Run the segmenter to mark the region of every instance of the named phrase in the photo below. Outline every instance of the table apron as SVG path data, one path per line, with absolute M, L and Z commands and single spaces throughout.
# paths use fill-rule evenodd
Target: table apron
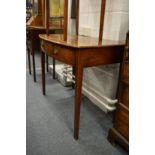
M 83 65 L 83 67 L 91 67 L 101 65 L 103 65 L 117 63 L 121 62 L 124 48 L 124 46 L 111 46 L 96 48 L 73 48 L 60 45 L 56 44 L 43 40 L 41 40 L 41 50 L 49 56 L 55 58 L 55 59 L 67 64 L 74 66 L 76 66 L 77 65 L 75 60 L 77 55 L 76 52 L 79 51 L 81 56 L 80 58 L 82 59 L 81 61 Z
M 115 46 L 111 47 L 95 48 L 85 49 L 81 50 L 81 57 L 83 62 L 83 66 L 86 67 L 91 67 L 101 65 L 111 64 L 116 63 L 120 63 L 122 59 L 123 53 L 123 51 L 124 47 L 122 46 Z
M 50 43 L 46 41 L 41 40 L 41 48 L 42 52 L 46 53 L 47 55 L 56 59 L 57 60 L 70 65 L 74 66 L 75 64 L 75 51 L 72 51 L 74 50 L 63 46 L 51 43 Z

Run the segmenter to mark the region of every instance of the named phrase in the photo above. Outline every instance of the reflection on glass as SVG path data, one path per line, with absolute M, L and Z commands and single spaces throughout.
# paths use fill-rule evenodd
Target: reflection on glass
M 64 15 L 64 0 L 50 0 L 50 17 L 59 17 Z
M 38 0 L 34 0 L 34 15 L 38 15 Z

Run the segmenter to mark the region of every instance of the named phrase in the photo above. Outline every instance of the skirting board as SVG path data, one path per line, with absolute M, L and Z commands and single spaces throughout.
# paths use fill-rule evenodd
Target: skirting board
M 86 96 L 96 105 L 105 112 L 115 111 L 114 110 L 116 109 L 115 105 L 117 102 L 117 100 L 113 100 L 105 96 L 100 94 L 101 93 L 97 93 L 97 91 L 95 91 L 92 87 L 88 87 L 86 83 L 83 82 L 82 93 Z

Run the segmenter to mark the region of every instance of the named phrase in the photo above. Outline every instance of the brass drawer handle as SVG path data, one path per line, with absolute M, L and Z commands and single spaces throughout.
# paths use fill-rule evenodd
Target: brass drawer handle
M 58 53 L 58 49 L 56 48 L 54 48 L 53 53 L 56 55 Z

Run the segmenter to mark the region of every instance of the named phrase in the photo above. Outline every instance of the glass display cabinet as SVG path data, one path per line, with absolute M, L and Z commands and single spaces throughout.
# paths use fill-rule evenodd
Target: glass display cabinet
M 38 35 L 41 34 L 47 33 L 46 26 L 47 28 L 47 23 L 49 23 L 49 26 L 48 33 L 52 34 L 55 33 L 59 34 L 63 33 L 63 28 L 62 24 L 63 16 L 61 16 L 61 19 L 59 16 L 55 19 L 54 15 L 58 15 L 60 14 L 54 14 L 58 12 L 54 10 L 58 10 L 54 4 L 61 6 L 60 4 L 60 0 L 32 0 L 28 2 L 31 3 L 32 1 L 32 9 L 31 13 L 32 15 L 30 19 L 26 22 L 26 41 L 28 57 L 29 73 L 30 75 L 31 73 L 31 56 L 32 56 L 33 74 L 34 82 L 36 82 L 35 59 L 35 53 L 36 51 L 40 51 L 40 41 Z M 49 8 L 53 8 L 54 12 L 51 13 L 52 16 L 49 16 L 49 12 L 48 12 Z M 48 57 L 46 56 L 47 72 L 48 70 Z M 48 9 L 46 11 L 45 8 L 45 4 L 49 4 L 50 1 L 50 5 L 48 5 Z M 59 12 L 62 13 L 61 8 L 59 8 Z M 47 20 L 48 21 L 45 21 L 45 17 Z M 48 16 L 49 17 L 47 19 L 46 16 Z M 55 8 L 57 9 L 54 9 Z

